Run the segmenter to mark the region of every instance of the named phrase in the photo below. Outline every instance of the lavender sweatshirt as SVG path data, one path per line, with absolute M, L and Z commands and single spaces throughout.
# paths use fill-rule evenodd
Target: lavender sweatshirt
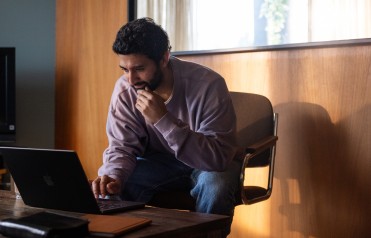
M 123 77 L 119 78 L 114 88 L 109 109 L 106 127 L 109 145 L 103 154 L 103 164 L 98 171 L 98 175 L 107 175 L 113 178 L 122 180 L 124 184 L 136 166 L 136 158 L 149 156 L 153 153 L 159 153 L 172 154 L 178 160 L 193 168 L 209 171 L 223 171 L 234 157 L 236 150 L 235 144 L 236 124 L 236 117 L 225 81 L 219 74 L 203 66 L 171 57 L 170 62 L 173 72 L 174 83 L 172 95 L 165 103 L 168 113 L 154 125 L 147 124 L 140 112 L 135 107 L 137 96 L 135 91 Z

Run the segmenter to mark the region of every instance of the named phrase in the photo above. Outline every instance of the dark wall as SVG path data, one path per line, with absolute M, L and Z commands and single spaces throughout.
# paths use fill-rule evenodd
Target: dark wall
M 16 47 L 16 127 L 17 133 L 16 138 L 16 142 L 9 145 L 35 147 L 41 147 L 54 148 L 54 101 L 55 90 L 54 86 L 55 82 L 55 0 L 0 0 L 0 47 Z

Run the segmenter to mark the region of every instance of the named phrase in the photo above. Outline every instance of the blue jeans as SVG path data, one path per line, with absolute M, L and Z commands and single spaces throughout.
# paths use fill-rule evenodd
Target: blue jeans
M 136 168 L 125 185 L 122 195 L 123 199 L 145 202 L 149 202 L 154 194 L 160 191 L 187 190 L 196 201 L 196 212 L 218 214 L 230 216 L 232 221 L 236 199 L 235 195 L 239 188 L 239 177 L 241 165 L 239 161 L 232 161 L 227 170 L 223 172 L 215 172 L 203 171 L 191 168 L 178 160 L 173 156 L 159 153 L 143 158 L 137 158 L 137 164 Z

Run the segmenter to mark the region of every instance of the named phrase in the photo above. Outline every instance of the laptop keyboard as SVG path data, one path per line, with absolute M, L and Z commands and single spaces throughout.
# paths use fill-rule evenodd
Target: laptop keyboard
M 123 207 L 125 205 L 125 201 L 112 200 L 104 199 L 99 199 L 97 202 L 100 209 L 101 210 L 109 210 Z

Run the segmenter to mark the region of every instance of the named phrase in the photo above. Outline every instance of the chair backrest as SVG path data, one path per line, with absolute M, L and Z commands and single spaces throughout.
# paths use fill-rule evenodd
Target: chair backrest
M 255 143 L 268 136 L 274 135 L 274 131 L 273 116 L 274 116 L 273 109 L 271 103 L 268 98 L 264 96 L 250 93 L 230 92 L 232 100 L 236 114 L 237 120 L 237 141 L 240 147 L 245 148 Z M 263 166 L 267 166 L 270 161 L 269 154 L 267 153 L 253 159 L 249 164 L 250 167 L 256 166 L 258 167 Z
M 251 204 L 266 200 L 270 197 L 273 187 L 273 178 L 275 158 L 275 151 L 277 138 L 277 114 L 273 112 L 273 108 L 269 99 L 261 95 L 246 93 L 230 92 L 237 118 L 237 140 L 239 145 L 244 151 L 244 156 L 241 169 L 240 179 L 241 195 L 238 199 L 238 203 Z M 246 168 L 269 167 L 267 187 L 249 185 L 245 185 L 246 176 L 245 171 Z

